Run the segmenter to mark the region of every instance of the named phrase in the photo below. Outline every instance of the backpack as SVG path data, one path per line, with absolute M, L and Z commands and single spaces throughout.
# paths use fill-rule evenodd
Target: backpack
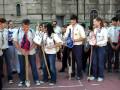
M 69 48 L 73 48 L 74 44 L 73 45 L 73 41 L 71 37 L 71 28 L 68 35 L 68 36 L 66 40 L 66 46 Z

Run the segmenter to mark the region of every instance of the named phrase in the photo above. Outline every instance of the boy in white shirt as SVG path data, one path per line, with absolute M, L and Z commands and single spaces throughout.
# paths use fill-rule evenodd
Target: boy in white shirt
M 70 19 L 71 20 L 71 24 L 68 26 L 64 37 L 65 37 L 66 40 L 68 36 L 70 31 L 71 31 L 71 37 L 73 41 L 73 45 L 74 45 L 72 48 L 72 52 L 75 59 L 75 61 L 71 61 L 74 62 L 76 61 L 77 67 L 77 80 L 80 80 L 82 77 L 82 55 L 83 49 L 82 51 L 83 46 L 83 42 L 85 39 L 85 32 L 83 27 L 77 23 L 77 16 L 76 15 L 72 15 Z M 75 71 L 73 71 L 74 75 L 72 76 L 75 76 Z M 74 65 L 73 63 L 72 65 Z
M 108 36 L 109 40 L 108 49 L 109 47 L 108 51 L 109 49 L 108 54 L 109 54 L 108 57 L 109 55 L 108 60 L 108 72 L 111 72 L 112 70 L 112 64 L 114 64 L 114 71 L 118 72 L 119 66 L 119 49 L 116 49 L 117 44 L 118 44 L 119 30 L 118 26 L 117 25 L 118 20 L 117 17 L 113 17 L 112 20 L 112 25 L 108 30 Z
M 1 41 L 2 45 L 1 48 L 3 52 L 2 59 L 1 57 L 0 64 L 1 62 L 0 66 L 0 70 L 3 74 L 3 58 L 4 58 L 6 63 L 7 73 L 8 81 L 10 84 L 13 83 L 13 79 L 12 74 L 11 64 L 9 58 L 9 52 L 10 54 L 8 47 L 9 49 L 8 42 L 8 30 L 5 28 L 6 24 L 6 20 L 3 18 L 1 18 L 0 21 L 1 22 L 0 29 L 2 37 L 2 38 L 0 38 L 1 39 L 3 39 Z
M 14 24 L 12 20 L 9 20 L 8 23 L 8 42 L 10 54 L 9 53 L 10 57 L 11 58 L 9 58 L 11 63 L 12 73 L 14 74 L 15 73 L 19 73 L 20 72 L 19 68 L 19 64 L 18 59 L 16 52 L 16 49 L 13 43 L 13 39 L 12 39 L 14 32 L 15 32 L 19 29 L 15 28 L 14 29 Z
M 29 55 L 28 56 L 28 60 L 30 64 L 33 76 L 34 81 L 36 85 L 40 85 L 38 74 L 36 64 L 36 58 L 35 54 L 36 52 L 35 50 L 36 46 L 33 42 L 34 34 L 34 29 L 33 31 L 30 27 L 30 20 L 28 19 L 24 19 L 22 22 L 22 27 L 20 28 L 14 33 L 13 38 L 14 43 L 17 49 L 17 51 L 20 67 L 20 75 L 19 73 L 20 83 L 19 82 L 18 86 L 23 86 L 25 84 L 26 86 L 30 86 L 30 82 L 27 82 L 26 78 L 27 79 L 27 77 L 25 75 L 25 73 L 29 72 L 25 70 L 25 61 L 26 63 L 25 58 L 25 56 Z M 27 68 L 29 68 L 28 66 Z

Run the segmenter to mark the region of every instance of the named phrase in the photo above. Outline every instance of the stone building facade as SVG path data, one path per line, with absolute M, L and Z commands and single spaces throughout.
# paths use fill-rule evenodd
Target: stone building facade
M 91 18 L 90 14 L 93 9 L 95 11 L 99 14 L 97 15 L 107 20 L 109 20 L 114 16 L 116 15 L 116 11 L 119 15 L 120 5 L 120 0 L 0 0 L 0 17 L 4 17 L 8 20 L 11 19 L 17 22 L 18 22 L 25 18 L 28 18 L 32 20 L 32 22 L 50 21 L 54 19 L 56 19 L 60 25 L 65 23 L 69 21 L 69 18 L 72 13 L 77 14 L 79 19 L 79 22 L 89 22 L 90 18 Z

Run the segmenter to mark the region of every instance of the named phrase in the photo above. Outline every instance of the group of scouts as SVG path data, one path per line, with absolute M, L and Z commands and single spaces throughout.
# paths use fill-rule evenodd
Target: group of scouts
M 105 71 L 106 67 L 108 72 L 119 72 L 119 62 L 120 58 L 119 54 L 120 50 L 120 19 L 116 17 L 113 17 L 110 24 L 99 17 L 93 19 L 93 25 L 88 28 L 86 28 L 84 24 L 80 24 L 78 23 L 78 19 L 76 15 L 71 15 L 70 19 L 70 23 L 68 25 L 64 25 L 61 29 L 61 27 L 57 25 L 57 21 L 53 21 L 52 23 L 44 23 L 37 25 L 36 31 L 30 27 L 30 20 L 25 18 L 22 22 L 21 27 L 16 28 L 12 25 L 14 24 L 12 20 L 6 21 L 6 19 L 2 18 L 0 18 L 0 79 L 1 89 L 2 87 L 2 77 L 4 77 L 4 60 L 5 62 L 7 77 L 9 84 L 10 84 L 14 83 L 12 74 L 17 71 L 17 73 L 19 77 L 19 81 L 18 86 L 24 86 L 24 85 L 28 87 L 31 85 L 29 74 L 28 74 L 30 70 L 29 67 L 30 64 L 33 78 L 35 85 L 40 85 L 44 83 L 49 82 L 49 85 L 55 85 L 58 80 L 57 79 L 57 67 L 56 62 L 57 60 L 61 60 L 62 64 L 62 66 L 59 72 L 65 72 L 68 65 L 69 69 L 68 72 L 70 76 L 70 78 L 74 78 L 77 80 L 81 80 L 83 77 L 83 73 L 86 72 L 89 74 L 89 80 L 96 80 L 100 82 L 104 80 L 104 69 Z M 36 53 L 39 53 L 40 63 L 40 68 L 42 71 L 42 80 L 39 79 L 39 74 L 37 69 L 36 58 Z

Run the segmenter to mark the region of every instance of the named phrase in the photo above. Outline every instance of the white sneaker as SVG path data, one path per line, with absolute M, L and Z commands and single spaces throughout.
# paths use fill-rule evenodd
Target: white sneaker
M 49 83 L 50 87 L 51 86 L 55 85 L 55 83 Z
M 30 87 L 31 83 L 30 85 L 30 81 L 26 80 L 25 83 L 26 87 Z
M 102 82 L 103 80 L 104 79 L 99 77 L 97 80 L 98 82 Z
M 95 77 L 92 76 L 87 78 L 92 81 L 93 80 L 95 80 Z
M 44 81 L 40 81 L 41 85 L 42 84 L 46 83 Z
M 20 81 L 18 85 L 20 87 L 22 87 L 24 83 L 21 81 Z
M 35 83 L 38 87 L 40 84 L 40 83 L 37 79 L 37 81 L 35 81 Z
M 9 80 L 9 84 L 13 84 L 13 80 Z

